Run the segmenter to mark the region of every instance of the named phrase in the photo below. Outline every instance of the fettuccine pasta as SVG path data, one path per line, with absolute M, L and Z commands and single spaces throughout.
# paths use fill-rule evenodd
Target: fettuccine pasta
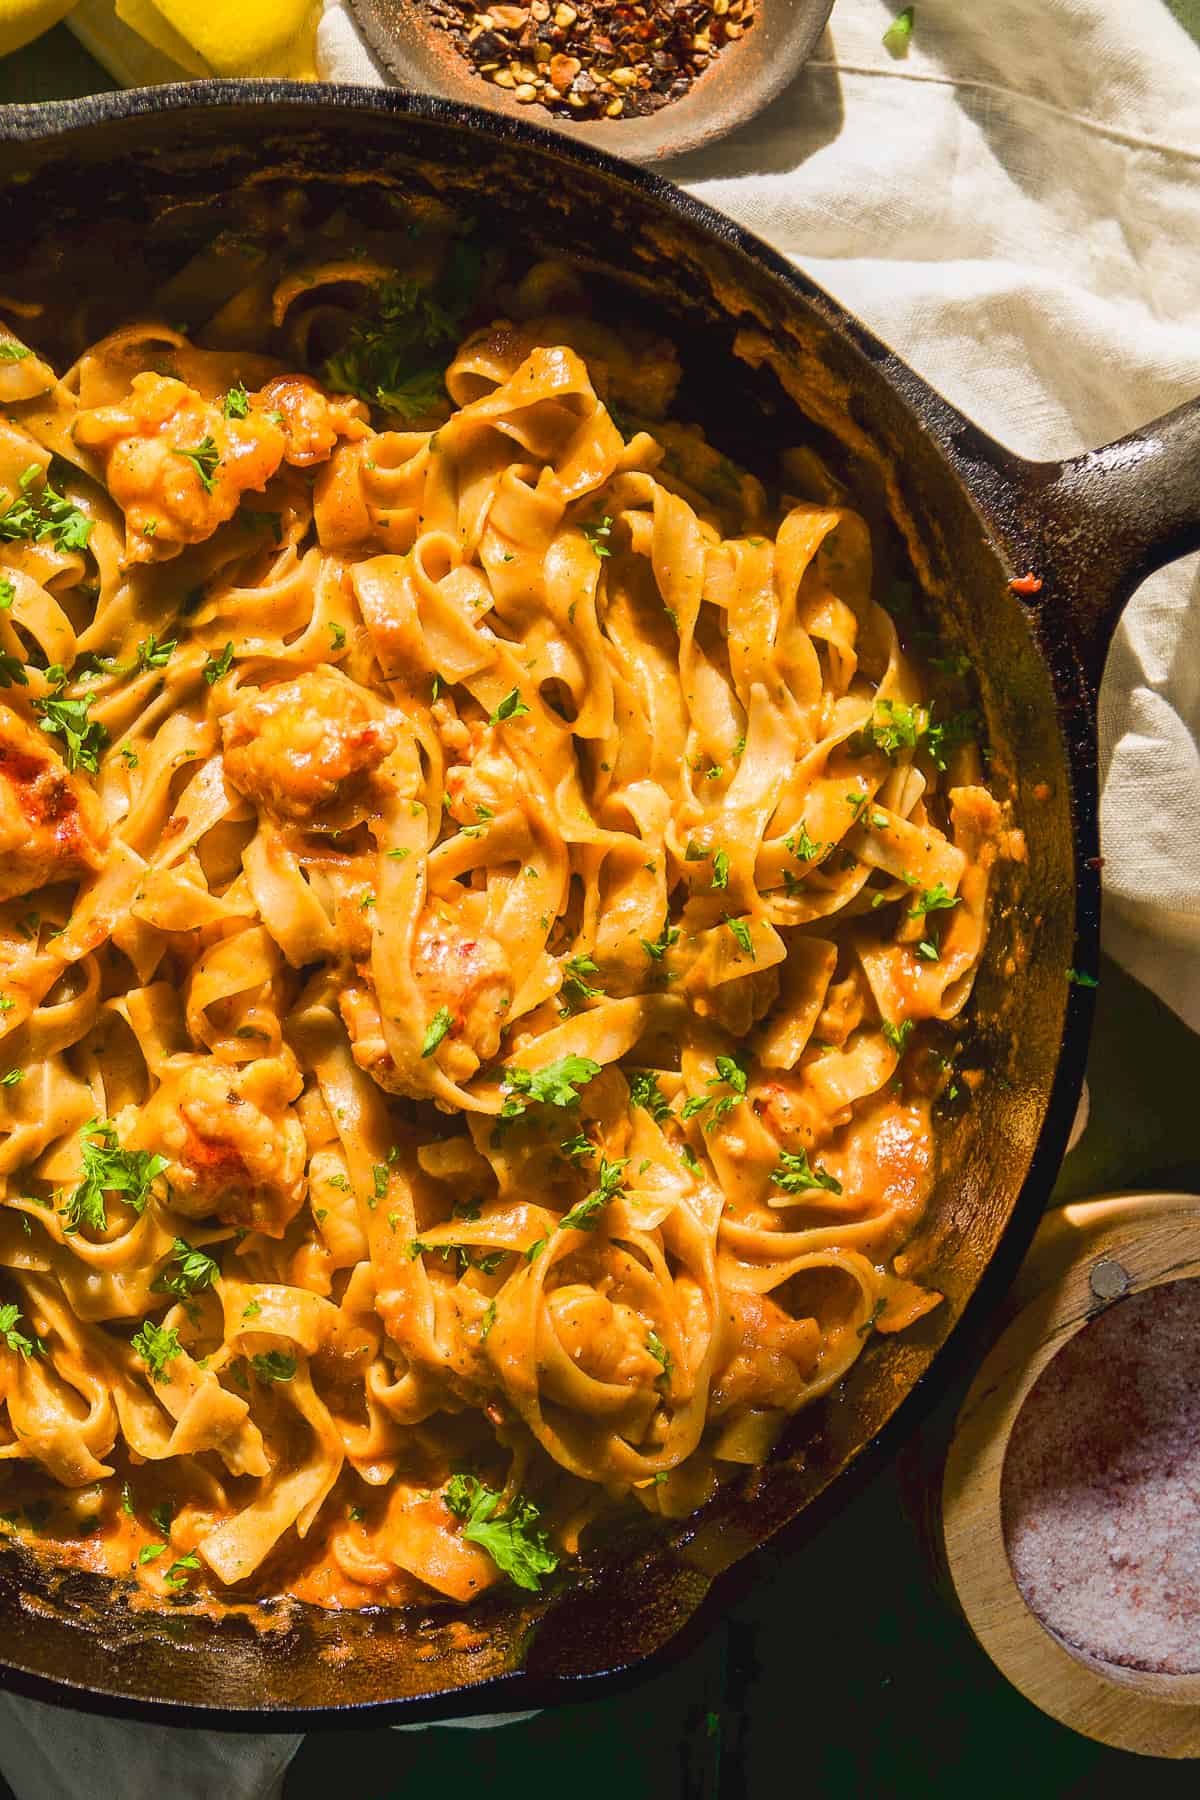
M 38 352 L 36 318 L 0 344 L 0 1468 L 7 1527 L 59 1559 L 136 1579 L 162 1600 L 286 1592 L 330 1606 L 468 1599 L 505 1577 L 533 1589 L 627 1506 L 685 1516 L 735 1469 L 764 1461 L 789 1417 L 836 1386 L 874 1332 L 900 1331 L 938 1303 L 903 1258 L 933 1178 L 932 1104 L 945 1078 L 944 1033 L 967 1001 L 984 940 L 990 870 L 1007 841 L 968 724 L 933 705 L 874 590 L 869 529 L 807 455 L 793 458 L 781 501 L 668 416 L 678 372 L 672 348 L 554 307 L 553 272 L 534 271 L 511 317 L 483 316 L 445 366 L 399 385 L 377 366 L 421 282 L 353 256 L 255 277 L 190 337 L 160 316 L 122 326 L 59 373 Z

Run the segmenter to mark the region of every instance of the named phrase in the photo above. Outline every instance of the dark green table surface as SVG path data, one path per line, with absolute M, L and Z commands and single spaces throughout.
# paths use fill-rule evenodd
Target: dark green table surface
M 558 1800 L 757 1800 L 776 1792 L 836 1797 L 923 1795 L 924 1800 L 977 1800 L 1016 1793 L 1024 1800 L 1071 1800 L 1127 1793 L 1196 1796 L 1200 1778 L 1190 1766 L 1148 1761 L 1101 1748 L 1042 1715 L 1004 1682 L 936 1588 L 913 1516 L 913 1460 L 883 1473 L 803 1550 L 788 1557 L 765 1553 L 754 1589 L 691 1656 L 619 1697 L 568 1707 L 495 1731 L 311 1733 L 287 1780 L 284 1800 L 317 1800 L 348 1792 L 358 1800 L 427 1793 L 435 1800 Z M 1200 1041 L 1141 986 L 1107 962 L 1103 967 L 1089 1067 L 1093 1122 L 1060 1174 L 1056 1203 L 1128 1187 L 1200 1189 L 1200 1138 L 1194 1109 L 1200 1088 Z M 0 104 L 93 92 L 114 85 L 63 27 L 0 63 Z M 1168 0 L 1179 21 L 1200 38 L 1200 0 Z

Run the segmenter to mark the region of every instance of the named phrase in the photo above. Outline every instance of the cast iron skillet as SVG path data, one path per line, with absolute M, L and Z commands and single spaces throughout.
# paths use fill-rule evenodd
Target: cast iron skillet
M 45 1699 L 166 1722 L 258 1729 L 388 1721 L 530 1707 L 595 1693 L 686 1641 L 730 1596 L 735 1567 L 776 1533 L 801 1542 L 846 1480 L 886 1452 L 941 1373 L 970 1353 L 970 1331 L 1011 1277 L 1049 1193 L 1064 1147 L 1082 1077 L 1092 1001 L 1065 973 L 1097 966 L 1099 899 L 1094 704 L 1109 637 L 1126 596 L 1151 568 L 1200 544 L 1200 404 L 1185 408 L 1117 444 L 1061 464 L 1025 464 L 976 429 L 823 293 L 761 243 L 656 177 L 536 129 L 463 107 L 374 91 L 232 82 L 153 90 L 16 109 L 0 120 L 0 230 L 9 255 L 51 226 L 63 248 L 62 282 L 85 279 L 77 246 L 108 220 L 167 236 L 194 214 L 267 169 L 289 169 L 301 178 L 387 181 L 449 198 L 492 235 L 577 254 L 602 289 L 616 278 L 632 308 L 669 321 L 689 374 L 678 417 L 700 416 L 725 449 L 753 457 L 806 435 L 848 471 L 867 511 L 894 521 L 945 644 L 965 649 L 978 673 L 996 784 L 1010 795 L 1028 841 L 1028 864 L 1006 869 L 962 1061 L 987 1070 L 974 1102 L 944 1121 L 942 1168 L 919 1249 L 923 1279 L 945 1292 L 947 1302 L 899 1340 L 873 1337 L 836 1397 L 798 1419 L 770 1466 L 733 1485 L 696 1517 L 658 1536 L 636 1527 L 585 1563 L 579 1582 L 552 1596 L 490 1595 L 468 1614 L 335 1615 L 294 1607 L 265 1632 L 243 1617 L 222 1622 L 132 1613 L 93 1577 L 41 1572 L 12 1550 L 0 1556 L 0 1666 L 7 1686 Z M 1008 583 L 1032 569 L 1044 585 L 1025 600 Z M 759 372 L 732 354 L 739 333 Z

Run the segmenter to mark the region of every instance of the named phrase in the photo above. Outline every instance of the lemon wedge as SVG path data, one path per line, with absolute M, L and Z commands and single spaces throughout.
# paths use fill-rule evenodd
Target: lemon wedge
M 74 0 L 0 0 L 0 55 L 5 55 L 20 48 L 56 24 L 71 10 Z
M 198 5 L 195 0 L 153 0 L 154 9 L 208 67 L 218 75 L 283 73 L 302 74 L 311 60 L 311 42 L 315 28 L 315 0 L 207 0 Z
M 115 9 L 116 17 L 163 55 L 169 58 L 184 71 L 199 77 L 211 76 L 212 71 L 187 40 L 168 23 L 151 0 L 116 0 Z

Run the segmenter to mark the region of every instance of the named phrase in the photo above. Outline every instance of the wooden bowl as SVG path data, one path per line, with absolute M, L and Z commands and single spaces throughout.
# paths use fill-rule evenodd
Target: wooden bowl
M 561 131 L 565 136 L 648 165 L 711 144 L 748 120 L 782 92 L 812 53 L 831 13 L 833 0 L 758 0 L 755 22 L 743 37 L 725 47 L 683 97 L 642 118 L 576 121 L 534 103 L 520 104 L 509 92 L 477 74 L 459 52 L 448 33 L 429 23 L 416 0 L 349 0 L 354 17 L 378 59 L 403 87 L 473 104 Z
M 1118 1749 L 1165 1758 L 1200 1758 L 1200 1675 L 1167 1676 L 1102 1662 L 1067 1646 L 1033 1613 L 1020 1592 L 1009 1561 L 1001 1520 L 1001 1489 L 1005 1456 L 1017 1417 L 1042 1372 L 1060 1349 L 1109 1304 L 1161 1283 L 1200 1278 L 1200 1195 L 1118 1195 L 1049 1213 L 1015 1282 L 1009 1306 L 1020 1307 L 979 1370 L 958 1417 L 942 1483 L 942 1528 L 946 1562 L 959 1603 L 974 1635 L 1003 1674 L 1037 1707 L 1082 1734 Z

